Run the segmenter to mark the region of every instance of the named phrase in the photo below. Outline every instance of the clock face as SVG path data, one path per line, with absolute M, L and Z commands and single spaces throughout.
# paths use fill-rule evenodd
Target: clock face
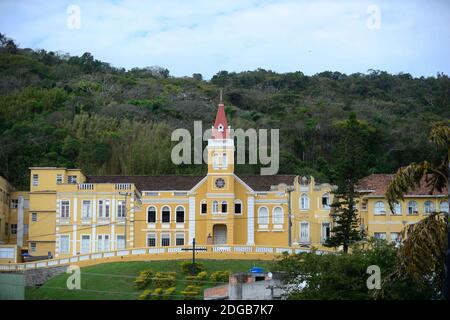
M 215 186 L 218 188 L 223 188 L 225 186 L 225 182 L 224 179 L 220 178 L 219 178 L 215 180 Z

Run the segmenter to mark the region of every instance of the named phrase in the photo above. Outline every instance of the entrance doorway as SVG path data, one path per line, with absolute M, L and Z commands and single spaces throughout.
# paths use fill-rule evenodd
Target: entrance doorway
M 227 244 L 227 226 L 223 224 L 218 224 L 213 226 L 213 234 L 214 244 L 217 245 L 222 245 Z

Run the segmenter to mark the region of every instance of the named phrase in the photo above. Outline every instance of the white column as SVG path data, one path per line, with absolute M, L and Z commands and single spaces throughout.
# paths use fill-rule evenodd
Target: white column
M 60 221 L 60 201 L 58 198 L 56 201 L 56 216 L 55 235 L 55 241 L 56 239 L 55 248 L 55 257 L 57 258 L 59 255 L 59 245 L 60 235 L 59 231 L 60 229 L 59 225 Z
M 73 225 L 72 244 L 72 255 L 76 255 L 77 251 L 77 209 L 78 205 L 77 207 L 78 198 L 76 197 L 74 197 L 73 204 Z
M 195 237 L 195 197 L 189 197 L 189 217 L 188 221 L 189 225 L 189 244 L 192 244 Z
M 117 210 L 117 205 L 115 197 L 113 197 L 111 201 L 111 225 L 110 244 L 110 249 L 111 251 L 115 250 L 116 245 L 115 244 L 116 239 L 115 238 L 115 225 Z
M 97 200 L 95 196 L 94 196 L 93 200 L 92 215 L 92 222 L 91 241 L 91 252 L 95 252 L 96 244 L 96 228 L 97 210 Z
M 135 208 L 135 197 L 133 192 L 130 198 L 130 216 L 128 221 L 127 222 L 127 234 L 129 234 L 129 239 L 130 237 L 129 245 L 125 247 L 128 248 L 133 248 L 134 246 L 134 228 Z M 129 233 L 128 231 L 129 229 Z
M 24 228 L 23 214 L 24 204 L 24 200 L 22 196 L 19 196 L 18 199 L 18 216 L 17 233 L 16 244 L 21 247 L 23 246 L 23 238 L 24 232 L 23 228 Z
M 248 206 L 247 211 L 247 245 L 255 245 L 254 238 L 254 197 L 248 197 L 247 202 Z

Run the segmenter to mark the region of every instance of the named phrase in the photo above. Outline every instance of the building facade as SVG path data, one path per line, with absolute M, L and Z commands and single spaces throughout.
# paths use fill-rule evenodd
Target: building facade
M 47 167 L 30 167 L 30 191 L 15 191 L 4 178 L 0 178 L 0 263 L 20 261 L 20 253 L 26 252 L 36 258 L 61 258 L 90 253 L 120 250 L 127 248 L 176 247 L 192 244 L 194 238 L 199 245 L 246 246 L 275 246 L 324 249 L 323 244 L 330 235 L 332 224 L 330 213 L 334 186 L 327 183 L 319 183 L 312 177 L 303 177 L 292 175 L 263 176 L 259 175 L 237 175 L 234 171 L 234 139 L 230 138 L 223 104 L 219 104 L 211 138 L 208 142 L 208 173 L 203 176 L 88 176 L 78 169 Z M 369 236 L 398 241 L 400 232 L 405 224 L 414 223 L 436 209 L 449 211 L 445 193 L 429 195 L 421 189 L 407 195 L 398 212 L 392 214 L 383 195 L 392 175 L 372 175 L 361 180 L 359 190 L 361 195 L 357 204 L 361 218 L 361 226 Z

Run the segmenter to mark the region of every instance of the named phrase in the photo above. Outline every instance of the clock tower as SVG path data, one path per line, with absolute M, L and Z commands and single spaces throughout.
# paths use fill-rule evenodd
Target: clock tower
M 234 173 L 234 152 L 235 150 L 233 137 L 231 137 L 230 128 L 228 125 L 225 113 L 223 101 L 220 101 L 217 112 L 216 117 L 212 131 L 211 137 L 208 141 L 207 152 L 208 150 L 208 174 L 215 175 L 229 175 Z M 216 187 L 221 188 L 222 182 L 218 182 Z

